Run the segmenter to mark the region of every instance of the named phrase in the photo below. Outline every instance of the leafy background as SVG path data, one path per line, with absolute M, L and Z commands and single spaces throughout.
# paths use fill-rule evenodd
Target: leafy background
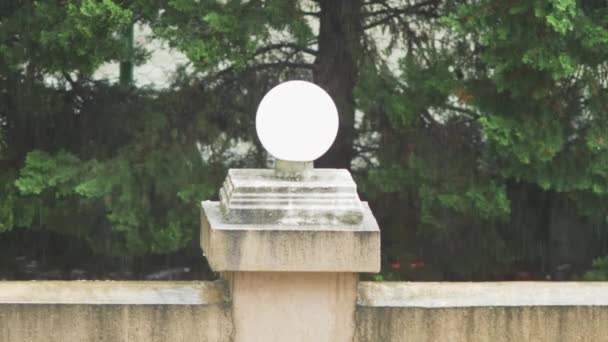
M 341 124 L 337 142 L 316 166 L 349 168 L 356 178 L 362 198 L 369 201 L 382 229 L 383 273 L 376 279 L 440 280 L 551 279 L 606 279 L 608 244 L 608 115 L 607 106 L 608 6 L 599 0 L 420 0 L 328 1 L 95 0 L 33 1 L 9 0 L 0 3 L 0 247 L 3 278 L 139 278 L 161 268 L 188 267 L 190 277 L 213 278 L 198 248 L 199 201 L 215 198 L 228 167 L 268 167 L 268 157 L 254 136 L 255 108 L 266 91 L 283 80 L 304 79 L 317 83 L 329 92 L 339 109 Z M 151 36 L 187 57 L 164 87 L 141 86 L 132 78 L 133 68 L 145 64 L 154 52 L 153 44 L 133 44 L 133 26 L 149 28 Z M 95 76 L 108 63 L 120 63 L 120 81 Z

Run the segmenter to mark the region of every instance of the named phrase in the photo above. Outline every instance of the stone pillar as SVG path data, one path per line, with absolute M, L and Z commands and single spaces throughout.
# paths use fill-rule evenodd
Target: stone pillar
M 278 170 L 264 169 L 231 169 L 221 190 L 219 202 L 203 201 L 201 239 L 202 249 L 213 270 L 220 272 L 227 281 L 232 300 L 232 310 L 236 341 L 352 341 L 354 329 L 354 315 L 359 272 L 378 272 L 380 268 L 380 236 L 377 224 L 367 204 L 359 200 L 354 181 L 348 171 L 336 169 L 311 169 L 312 161 L 281 162 L 277 163 Z

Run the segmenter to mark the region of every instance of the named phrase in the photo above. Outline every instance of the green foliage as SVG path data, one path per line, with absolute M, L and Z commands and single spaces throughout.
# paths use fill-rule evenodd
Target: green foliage
M 129 135 L 124 145 L 120 146 L 108 157 L 80 158 L 72 152 L 62 151 L 51 153 L 36 150 L 27 154 L 24 166 L 14 184 L 21 195 L 41 197 L 49 203 L 33 214 L 39 216 L 39 225 L 82 237 L 98 252 L 117 255 L 167 252 L 177 250 L 190 241 L 198 226 L 198 201 L 214 194 L 216 185 L 221 179 L 203 166 L 196 146 L 180 144 L 176 136 L 170 137 L 166 130 L 168 124 L 165 116 L 152 111 L 139 114 L 132 113 L 129 120 L 121 120 Z M 67 222 L 82 224 L 76 229 L 61 226 Z M 97 146 L 98 150 L 108 146 Z M 73 210 L 76 202 L 78 210 Z
M 545 259 L 552 229 L 563 220 L 589 220 L 579 230 L 593 229 L 594 238 L 602 241 L 606 227 L 607 174 L 606 67 L 608 25 L 605 19 L 608 8 L 593 2 L 569 0 L 501 1 L 483 0 L 459 5 L 434 24 L 445 29 L 440 39 L 425 41 L 423 34 L 412 40 L 396 74 L 377 62 L 364 64 L 356 94 L 359 107 L 365 112 L 367 121 L 361 128 L 378 133 L 376 154 L 377 166 L 361 178 L 365 192 L 384 214 L 381 218 L 386 249 L 394 258 L 412 253 L 458 278 L 485 278 L 505 271 L 513 263 L 541 268 L 552 262 Z M 556 212 L 558 203 L 572 203 L 576 209 L 567 219 Z M 433 22 L 425 24 L 425 33 L 432 32 Z M 366 134 L 362 139 L 373 140 L 373 134 Z M 557 234 L 576 234 L 572 230 Z
M 90 79 L 92 74 L 102 63 L 125 60 L 130 53 L 122 40 L 123 32 L 136 21 L 151 24 L 161 36 L 167 32 L 172 10 L 185 11 L 179 25 L 188 24 L 187 18 L 198 5 L 193 2 L 175 1 L 169 3 L 76 0 L 67 2 L 39 1 L 28 3 L 17 1 L 2 2 L 0 15 L 0 91 L 6 101 L 0 102 L 0 185 L 0 232 L 18 228 L 50 230 L 82 239 L 97 253 L 122 256 L 172 252 L 184 247 L 196 237 L 199 227 L 199 201 L 214 197 L 225 174 L 225 165 L 234 161 L 230 151 L 240 139 L 248 140 L 241 121 L 236 114 L 229 124 L 221 113 L 226 110 L 234 114 L 242 113 L 243 103 L 251 102 L 249 96 L 233 85 L 202 91 L 192 76 L 178 77 L 172 87 L 159 91 L 133 88 Z M 232 32 L 242 25 L 241 20 L 208 11 L 204 20 L 214 32 Z M 211 51 L 209 56 L 217 63 L 224 58 L 223 52 Z M 134 62 L 142 62 L 146 54 L 138 50 Z M 170 42 L 187 37 L 177 30 Z M 232 102 L 227 105 L 217 94 L 229 97 Z M 224 42 L 238 43 L 232 35 Z M 235 166 L 252 161 L 242 158 Z M 165 15 L 159 20 L 159 14 L 164 8 Z
M 8 184 L 4 178 L 1 183 L 3 187 L 0 191 L 0 195 L 4 200 L 0 204 L 0 233 L 10 230 L 14 225 L 14 219 L 15 221 L 13 210 L 14 200 L 14 196 L 9 182 Z
M 380 165 L 370 170 L 365 178 L 361 179 L 363 189 L 373 202 L 382 203 L 378 209 L 381 213 L 385 247 L 393 257 L 403 257 L 413 250 L 419 250 L 409 258 L 424 258 L 429 264 L 448 269 L 460 276 L 469 278 L 496 271 L 496 267 L 508 265 L 511 260 L 506 253 L 506 246 L 499 233 L 500 229 L 509 219 L 510 205 L 505 186 L 500 179 L 481 170 L 478 134 L 461 112 L 453 111 L 449 99 L 463 87 L 449 68 L 452 63 L 444 52 L 432 52 L 433 60 L 427 64 L 411 55 L 401 62 L 403 72 L 398 79 L 383 69 L 376 71 L 370 66 L 364 68 L 357 92 L 360 105 L 365 113 L 387 118 L 385 122 L 375 117 L 369 117 L 372 126 L 383 134 L 377 155 Z M 486 256 L 483 261 L 477 257 L 481 254 Z
M 608 257 L 601 257 L 594 260 L 592 265 L 592 269 L 588 271 L 583 275 L 583 279 L 589 281 L 604 281 L 608 280 Z
M 288 41 L 305 47 L 313 37 L 311 28 L 300 13 L 300 5 L 298 1 L 289 0 L 253 1 L 229 1 L 223 2 L 212 0 L 193 1 L 189 0 L 172 0 L 164 8 L 159 21 L 152 23 L 156 32 L 173 46 L 184 52 L 196 68 L 205 71 L 220 69 L 220 66 L 241 69 L 249 65 L 267 52 L 276 50 L 259 50 L 266 44 L 273 42 L 273 32 L 282 32 Z
M 90 74 L 103 62 L 118 60 L 126 51 L 121 47 L 117 33 L 122 31 L 132 23 L 133 12 L 110 0 L 97 1 L 89 0 L 73 0 L 62 3 L 54 1 L 38 1 L 25 3 L 10 0 L 3 4 L 1 17 L 3 24 L 0 33 L 0 40 L 12 43 L 0 45 L 0 62 L 14 68 L 22 68 L 25 61 L 35 64 L 40 71 L 57 72 L 77 71 Z
M 604 143 L 606 136 L 606 75 L 605 62 L 608 28 L 604 19 L 607 7 L 592 8 L 586 2 L 537 0 L 508 2 L 484 1 L 459 6 L 458 10 L 444 20 L 452 29 L 458 40 L 466 41 L 474 48 L 461 50 L 463 70 L 462 86 L 468 100 L 459 102 L 474 108 L 474 112 L 479 113 L 478 122 L 483 151 L 479 160 L 485 171 L 491 171 L 497 181 L 506 185 L 522 182 L 537 186 L 545 191 L 546 201 L 554 204 L 562 193 L 576 203 L 579 215 L 584 215 L 601 231 L 606 230 L 605 200 L 608 195 L 606 167 L 608 161 Z M 520 219 L 512 213 L 509 224 L 514 227 Z M 529 229 L 541 232 L 551 228 L 531 225 Z M 554 215 L 549 213 L 545 219 L 551 221 Z M 511 201 L 523 199 L 510 195 Z
M 483 1 L 473 5 L 462 6 L 449 22 L 462 34 L 473 34 L 483 51 L 478 57 L 488 72 L 475 75 L 470 81 L 469 91 L 480 111 L 487 114 L 480 118 L 483 135 L 497 155 L 503 176 L 521 179 L 558 191 L 588 191 L 606 195 L 605 160 L 606 111 L 602 109 L 606 102 L 605 76 L 605 65 L 598 55 L 606 52 L 608 28 L 600 16 L 606 9 L 590 11 L 573 0 L 555 1 L 542 1 L 507 3 Z
M 330 51 L 314 52 L 319 33 L 315 21 L 324 14 L 315 2 L 274 0 L 226 1 L 204 0 L 139 1 L 85 0 L 27 2 L 12 0 L 0 4 L 0 233 L 17 228 L 51 230 L 83 239 L 97 252 L 113 255 L 164 253 L 182 248 L 197 235 L 199 201 L 213 197 L 229 166 L 263 166 L 266 158 L 253 131 L 254 111 L 266 89 L 285 79 L 309 79 L 319 70 L 311 64 L 314 58 L 344 58 Z M 397 12 L 373 2 L 362 5 L 361 26 L 380 28 L 349 32 L 348 39 L 359 39 L 364 51 L 350 51 L 361 57 L 358 75 L 349 75 L 355 83 L 354 102 L 362 117 L 351 128 L 356 144 L 355 174 L 363 197 L 368 198 L 382 226 L 385 260 L 421 259 L 441 279 L 485 279 L 503 276 L 517 263 L 546 269 L 551 230 L 564 216 L 604 237 L 608 199 L 608 72 L 605 61 L 608 54 L 608 7 L 593 1 L 557 0 L 451 1 L 399 10 L 412 4 L 397 1 Z M 103 63 L 130 60 L 131 52 L 123 41 L 124 31 L 135 23 L 149 25 L 155 38 L 162 39 L 186 55 L 190 63 L 173 74 L 174 83 L 166 90 L 151 90 L 92 80 L 92 74 Z M 353 99 L 346 91 L 337 93 L 336 103 L 350 103 Z M 390 272 L 391 279 L 416 276 L 414 272 Z M 141 48 L 135 52 L 135 63 L 144 62 L 147 53 Z M 388 34 L 388 47 L 371 32 Z M 235 152 L 234 146 L 249 146 L 246 152 Z
M 0 233 L 11 230 L 16 227 L 35 227 L 37 223 L 37 214 L 39 211 L 39 202 L 32 198 L 21 196 L 13 183 L 17 175 L 10 172 L 2 172 L 0 175 L 0 200 Z

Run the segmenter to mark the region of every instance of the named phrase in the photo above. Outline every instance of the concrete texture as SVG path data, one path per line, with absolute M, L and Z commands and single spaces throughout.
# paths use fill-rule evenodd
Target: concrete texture
M 446 283 L 422 282 L 361 282 L 358 291 L 358 305 L 380 307 L 419 307 L 430 308 L 453 307 L 518 306 L 608 306 L 608 282 L 472 282 L 460 283 L 456 282 Z
M 330 342 L 352 341 L 354 313 L 357 289 L 358 275 L 353 273 L 322 273 L 252 272 L 233 272 L 228 274 L 233 301 L 233 314 L 236 342 L 248 341 L 281 342 L 285 341 L 296 342 L 303 341 Z
M 173 305 L 205 305 L 222 304 L 226 301 L 227 295 L 225 284 L 220 281 L 159 282 L 151 281 L 140 282 L 128 281 L 9 281 L 0 283 L 0 304 L 125 304 L 148 305 L 162 304 Z
M 608 283 L 553 283 L 545 282 L 531 283 L 525 282 L 495 283 L 380 283 L 362 282 L 359 286 L 355 323 L 355 341 L 474 341 L 552 341 L 608 341 Z
M 0 283 L 0 342 L 30 342 L 143 341 L 149 342 L 174 341 L 232 341 L 233 331 L 230 303 L 225 302 L 223 284 L 212 282 L 169 282 L 162 284 L 151 282 L 6 282 Z
M 213 270 L 224 272 L 223 277 L 228 281 L 232 302 L 232 313 L 236 342 L 322 341 L 341 342 L 353 341 L 354 317 L 357 294 L 358 272 L 377 272 L 380 268 L 380 232 L 376 221 L 366 203 L 360 201 L 356 191 L 356 185 L 347 170 L 310 169 L 297 180 L 277 177 L 274 170 L 246 169 L 242 170 L 230 170 L 220 194 L 220 202 L 202 202 L 201 247 Z
M 580 306 L 512 307 L 465 307 L 443 308 L 389 307 L 358 307 L 356 313 L 356 329 L 354 341 L 360 342 L 367 341 L 399 342 L 408 341 L 423 341 L 434 342 L 438 341 L 465 342 L 487 341 L 498 342 L 532 341 L 539 342 L 608 341 L 608 307 Z
M 81 281 L 59 282 L 0 282 L 0 342 L 93 341 L 296 341 L 430 341 L 500 341 L 608 341 L 608 282 L 596 282 L 423 283 L 377 282 L 359 282 L 357 273 L 305 272 L 230 272 L 225 274 L 228 282 L 95 282 Z
M 378 226 L 367 204 L 363 203 L 364 217 L 362 222 L 355 225 L 323 226 L 304 226 L 249 224 L 235 224 L 225 223 L 218 202 L 203 201 L 201 237 L 201 247 L 213 270 L 218 271 L 279 271 L 302 272 L 378 272 L 380 268 L 380 235 Z
M 274 175 L 275 177 L 294 181 L 298 181 L 310 179 L 313 173 L 314 165 L 312 161 L 305 162 L 295 161 L 289 161 L 277 159 L 275 162 Z
M 363 208 L 357 193 L 355 184 L 349 172 L 343 169 L 310 169 L 306 171 L 307 176 L 300 180 L 291 180 L 279 177 L 276 170 L 266 169 L 231 169 L 220 191 L 220 204 L 226 222 L 236 224 L 268 224 L 298 226 L 342 226 L 346 224 L 359 224 L 363 218 Z
M 59 342 L 142 341 L 150 342 L 181 341 L 231 341 L 232 329 L 229 307 L 221 305 L 206 306 L 200 305 L 83 305 L 48 304 L 25 305 L 15 304 L 0 304 L 0 342 L 46 342 L 55 341 Z

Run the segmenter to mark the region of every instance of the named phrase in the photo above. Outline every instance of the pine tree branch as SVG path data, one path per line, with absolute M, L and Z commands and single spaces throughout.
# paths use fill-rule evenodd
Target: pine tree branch
M 258 49 L 254 52 L 254 56 L 258 56 L 269 52 L 277 50 L 281 50 L 285 48 L 289 48 L 294 50 L 298 52 L 302 52 L 310 54 L 316 57 L 318 51 L 313 49 L 302 46 L 298 44 L 294 43 L 284 42 L 286 43 L 278 43 L 265 46 Z
M 469 110 L 465 108 L 455 106 L 447 104 L 443 105 L 443 107 L 450 110 L 462 113 L 463 114 L 467 115 L 474 119 L 476 119 L 480 117 L 481 116 L 479 113 Z
M 374 27 L 388 24 L 391 20 L 397 19 L 405 15 L 420 14 L 430 18 L 436 17 L 437 15 L 425 7 L 435 7 L 439 4 L 439 0 L 426 0 L 404 8 L 396 8 L 392 7 L 385 1 L 378 1 L 377 4 L 380 4 L 385 8 L 380 10 L 368 13 L 364 16 L 370 17 L 387 14 L 382 18 L 363 26 L 363 29 L 366 30 Z
M 313 64 L 309 63 L 297 62 L 273 62 L 271 63 L 264 63 L 253 65 L 252 67 L 245 69 L 248 71 L 255 71 L 277 67 L 284 68 L 308 69 L 312 70 L 314 68 Z
M 314 16 L 315 17 L 320 17 L 320 12 L 316 12 L 302 11 L 297 12 L 302 15 Z
M 307 69 L 311 70 L 315 67 L 312 63 L 295 62 L 282 61 L 280 62 L 258 63 L 247 66 L 238 71 L 247 72 L 258 71 L 275 68 L 280 69 L 290 68 L 295 69 Z M 213 82 L 231 74 L 236 72 L 235 67 L 231 66 L 217 72 L 213 76 L 206 78 L 207 82 Z

